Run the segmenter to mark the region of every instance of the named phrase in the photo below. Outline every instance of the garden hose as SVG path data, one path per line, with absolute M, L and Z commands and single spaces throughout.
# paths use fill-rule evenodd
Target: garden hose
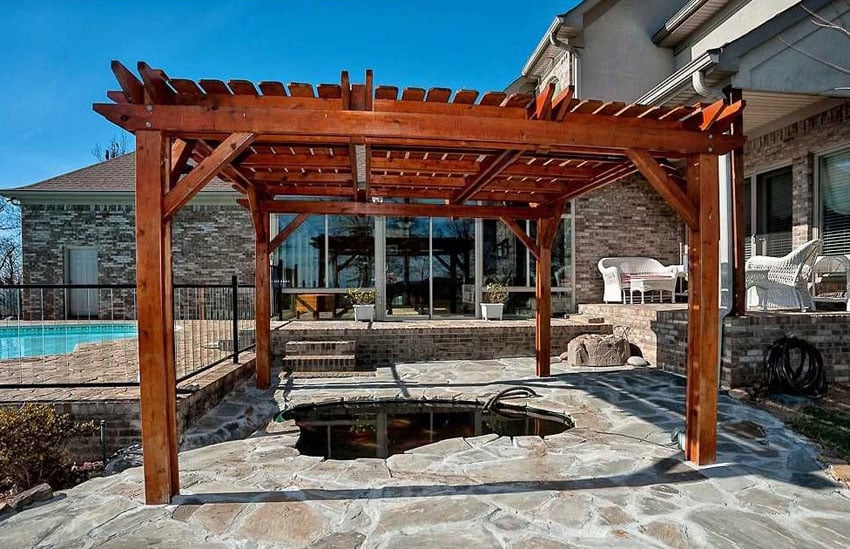
M 535 397 L 539 396 L 534 390 L 527 387 L 510 387 L 500 391 L 487 400 L 482 409 L 485 412 L 494 407 L 502 398 L 522 396 L 531 397 Z
M 770 348 L 765 351 L 763 362 L 765 370 L 767 388 L 770 393 L 798 394 L 816 398 L 823 396 L 827 389 L 827 382 L 821 353 L 811 344 L 795 337 L 784 337 L 774 342 Z M 792 362 L 792 353 L 799 356 L 799 360 L 796 364 Z

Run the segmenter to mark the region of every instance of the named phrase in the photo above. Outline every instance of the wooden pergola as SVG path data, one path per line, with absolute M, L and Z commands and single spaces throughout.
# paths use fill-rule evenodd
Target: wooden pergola
M 118 61 L 111 66 L 121 89 L 107 94 L 114 103 L 93 105 L 95 111 L 136 136 L 136 212 L 139 355 L 146 502 L 167 504 L 179 491 L 172 296 L 171 228 L 174 215 L 215 176 L 227 180 L 245 197 L 239 202 L 250 209 L 256 240 L 256 384 L 264 390 L 271 384 L 269 255 L 310 215 L 422 216 L 497 219 L 505 223 L 536 259 L 536 374 L 550 375 L 551 247 L 566 202 L 639 171 L 688 226 L 690 286 L 687 367 L 686 458 L 701 465 L 715 461 L 718 346 L 718 155 L 739 150 L 745 141 L 738 128 L 744 103 L 728 101 L 672 108 L 573 98 L 571 88 L 557 95 L 551 85 L 536 97 L 490 92 L 374 86 L 372 72 L 367 70 L 364 83 L 352 84 L 344 71 L 338 84 L 291 83 L 178 79 L 140 61 L 137 76 Z M 272 237 L 269 214 L 297 214 L 290 225 Z M 537 223 L 536 239 L 529 236 L 517 221 L 530 219 Z

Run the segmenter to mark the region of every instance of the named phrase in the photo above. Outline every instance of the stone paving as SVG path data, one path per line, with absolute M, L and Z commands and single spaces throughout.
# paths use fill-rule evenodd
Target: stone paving
M 0 384 L 77 384 L 81 386 L 92 383 L 134 383 L 138 381 L 138 340 L 134 338 L 79 344 L 71 353 L 0 360 Z M 181 320 L 176 323 L 175 338 L 175 354 L 177 375 L 182 376 L 229 355 L 231 351 L 219 345 L 222 340 L 232 341 L 232 321 L 208 320 Z M 253 330 L 254 321 L 241 320 L 240 325 L 241 330 Z M 81 321 L 69 321 L 60 323 L 38 322 L 32 324 L 87 324 Z M 7 323 L 0 324 L 6 326 L 22 325 L 26 327 L 29 323 Z M 0 389 L 0 401 L 6 400 L 4 393 L 7 389 Z M 110 324 L 102 321 L 93 321 L 89 324 Z
M 197 429 L 184 437 L 184 448 L 209 444 L 180 454 L 182 493 L 170 506 L 143 506 L 140 468 L 82 484 L 51 501 L 0 522 L 0 547 L 465 547 L 770 547 L 850 547 L 850 492 L 825 474 L 815 446 L 787 429 L 774 417 L 723 395 L 720 399 L 719 464 L 699 469 L 683 464 L 681 452 L 670 441 L 670 433 L 683 427 L 684 380 L 653 369 L 568 369 L 556 364 L 551 378 L 535 379 L 533 358 L 406 364 L 379 369 L 375 377 L 283 378 L 272 394 L 243 386 L 211 413 Z M 299 431 L 290 423 L 267 423 L 277 410 L 299 403 L 370 397 L 449 397 L 484 400 L 504 386 L 529 385 L 542 396 L 526 400 L 532 406 L 571 414 L 578 427 L 546 439 L 492 435 L 443 441 L 384 459 L 337 461 L 299 455 L 294 446 Z M 247 439 L 216 442 L 244 434 L 262 427 Z

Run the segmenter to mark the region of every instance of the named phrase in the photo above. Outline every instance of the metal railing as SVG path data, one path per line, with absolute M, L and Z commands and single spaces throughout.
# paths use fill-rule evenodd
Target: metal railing
M 136 290 L 135 285 L 52 285 L 23 284 L 0 286 L 0 388 L 122 387 L 138 385 L 138 336 Z M 174 351 L 177 383 L 190 382 L 192 377 L 228 360 L 238 362 L 240 353 L 254 345 L 254 286 L 238 284 L 235 275 L 229 284 L 178 284 L 174 286 Z

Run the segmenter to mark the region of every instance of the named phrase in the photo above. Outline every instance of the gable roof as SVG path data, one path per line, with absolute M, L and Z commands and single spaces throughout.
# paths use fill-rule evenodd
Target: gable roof
M 2 193 L 14 195 L 16 191 L 58 192 L 101 193 L 133 193 L 135 189 L 135 152 L 120 156 L 25 186 L 9 189 L 4 189 Z M 233 192 L 230 184 L 215 177 L 201 192 Z

